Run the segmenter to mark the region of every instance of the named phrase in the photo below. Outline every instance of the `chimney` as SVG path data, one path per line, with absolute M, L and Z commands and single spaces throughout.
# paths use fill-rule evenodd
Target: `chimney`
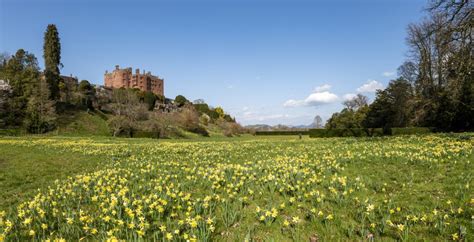
M 119 65 L 115 65 L 115 70 L 119 70 Z

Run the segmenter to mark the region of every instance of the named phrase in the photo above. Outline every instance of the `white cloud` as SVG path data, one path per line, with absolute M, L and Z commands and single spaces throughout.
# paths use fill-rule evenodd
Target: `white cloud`
M 291 99 L 286 101 L 283 105 L 285 107 L 291 107 L 312 106 L 318 106 L 324 104 L 332 103 L 338 101 L 339 97 L 335 94 L 328 91 L 332 87 L 328 84 L 324 84 L 324 85 L 316 87 L 313 92 L 306 99 L 302 100 L 297 100 Z
M 344 95 L 343 98 L 345 100 L 350 100 L 357 96 L 357 94 L 352 93 L 348 93 Z
M 229 85 L 228 84 L 227 89 L 233 89 L 235 87 L 233 85 Z
M 338 99 L 337 95 L 334 94 L 327 91 L 323 91 L 325 92 L 316 92 L 309 95 L 304 101 L 306 105 L 311 106 L 318 106 L 316 105 L 331 103 L 337 101 Z
M 358 88 L 357 89 L 358 93 L 359 92 L 367 93 L 374 92 L 378 89 L 383 89 L 383 84 L 375 80 L 368 80 L 367 83 L 364 84 Z
M 303 106 L 305 105 L 305 101 L 303 100 L 299 100 L 289 99 L 291 100 L 287 100 L 283 105 L 285 107 L 296 107 Z
M 387 71 L 388 72 L 383 72 L 382 75 L 386 77 L 394 76 L 395 74 L 395 72 L 391 72 Z
M 315 88 L 313 92 L 319 92 L 328 91 L 331 87 L 332 86 L 328 84 L 324 84 L 324 85 L 319 86 Z

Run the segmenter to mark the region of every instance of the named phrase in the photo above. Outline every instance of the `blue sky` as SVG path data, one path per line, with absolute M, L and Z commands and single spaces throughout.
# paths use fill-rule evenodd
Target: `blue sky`
M 342 108 L 341 102 L 350 95 L 361 92 L 373 99 L 373 91 L 377 88 L 384 87 L 390 79 L 395 77 L 396 69 L 406 57 L 407 48 L 405 44 L 406 26 L 423 18 L 426 0 L 343 0 L 339 1 L 265 0 L 194 0 L 141 1 L 59 0 L 0 0 L 0 52 L 14 53 L 19 47 L 34 53 L 43 67 L 42 53 L 43 33 L 48 23 L 55 23 L 59 29 L 62 46 L 62 74 L 71 75 L 102 85 L 104 70 L 112 70 L 115 65 L 144 69 L 165 78 L 165 95 L 172 98 L 179 94 L 185 95 L 190 100 L 201 98 L 213 106 L 221 106 L 243 124 L 309 124 L 317 114 L 326 119 L 334 112 Z

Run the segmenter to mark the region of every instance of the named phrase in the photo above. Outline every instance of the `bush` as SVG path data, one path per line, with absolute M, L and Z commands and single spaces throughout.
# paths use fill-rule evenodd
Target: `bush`
M 383 130 L 379 128 L 371 129 L 353 128 L 355 129 L 310 129 L 309 131 L 309 135 L 311 138 L 332 137 L 357 137 L 378 136 L 382 136 L 383 134 Z
M 238 136 L 246 132 L 246 131 L 240 124 L 233 122 L 229 122 L 222 119 L 219 119 L 217 123 L 217 124 L 222 130 L 224 135 L 228 137 L 237 136 Z
M 424 134 L 431 133 L 431 129 L 427 127 L 406 127 L 404 128 L 392 128 L 392 135 L 405 135 L 420 134 Z
M 407 128 L 375 128 L 363 129 L 359 128 L 349 129 L 310 129 L 309 132 L 310 137 L 314 138 L 317 137 L 366 137 L 390 135 L 398 135 L 421 134 L 431 133 L 431 128 L 421 127 L 411 127 Z
M 180 125 L 179 126 L 188 131 L 199 134 L 205 136 L 209 136 L 209 134 L 205 128 L 200 124 L 200 119 L 199 113 L 194 109 L 195 108 L 191 105 L 184 107 L 181 112 L 179 112 L 176 118 L 176 122 Z

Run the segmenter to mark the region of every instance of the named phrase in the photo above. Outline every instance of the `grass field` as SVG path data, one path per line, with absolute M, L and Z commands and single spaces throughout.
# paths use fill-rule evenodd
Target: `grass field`
M 474 240 L 474 194 L 472 190 L 474 171 L 473 140 L 454 135 L 428 135 L 379 138 L 329 138 L 315 139 L 292 137 L 254 137 L 201 139 L 189 141 L 174 140 L 49 137 L 0 138 L 0 212 L 0 241 L 4 240 L 57 239 L 97 241 L 106 239 L 177 241 L 326 241 L 394 240 L 417 241 Z

